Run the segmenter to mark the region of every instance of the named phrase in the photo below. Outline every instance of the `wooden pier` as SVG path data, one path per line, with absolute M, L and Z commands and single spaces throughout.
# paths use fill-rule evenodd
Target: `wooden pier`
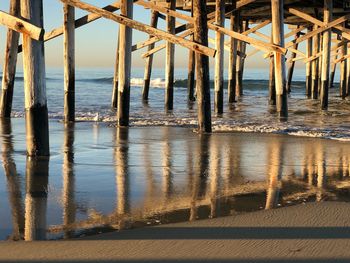
M 117 115 L 117 126 L 129 126 L 130 113 L 130 93 L 131 63 L 134 50 L 148 49 L 142 56 L 145 60 L 144 86 L 141 99 L 148 102 L 153 61 L 153 56 L 162 49 L 166 49 L 165 78 L 166 82 L 164 104 L 165 111 L 171 111 L 174 107 L 174 68 L 176 47 L 181 46 L 188 49 L 189 54 L 188 69 L 188 102 L 196 101 L 198 110 L 198 132 L 212 132 L 211 122 L 212 112 L 219 116 L 225 112 L 225 106 L 235 103 L 236 99 L 244 95 L 243 74 L 248 45 L 257 50 L 252 53 L 262 51 L 270 67 L 269 104 L 275 106 L 280 118 L 286 118 L 288 114 L 288 105 L 287 94 L 292 91 L 292 80 L 295 62 L 302 60 L 305 64 L 305 94 L 307 98 L 319 100 L 319 110 L 328 110 L 329 90 L 332 86 L 337 63 L 341 74 L 340 95 L 344 100 L 349 94 L 350 78 L 349 29 L 350 1 L 330 0 L 156 0 L 124 0 L 116 1 L 105 7 L 98 7 L 79 0 L 61 0 L 64 25 L 49 32 L 44 31 L 42 0 L 10 0 L 10 12 L 0 11 L 0 23 L 8 28 L 7 40 L 0 101 L 0 117 L 9 118 L 11 114 L 13 92 L 17 58 L 17 52 L 23 52 L 26 121 L 27 137 L 27 151 L 29 156 L 49 156 L 48 112 L 46 98 L 44 43 L 63 34 L 64 56 L 64 122 L 75 122 L 75 29 L 99 19 L 111 20 L 120 24 L 117 42 L 116 60 L 111 104 Z M 138 5 L 150 10 L 150 26 L 133 18 L 133 5 Z M 214 98 L 210 98 L 209 57 L 215 58 Z M 132 43 L 132 30 L 142 31 L 150 36 L 140 43 Z M 224 52 L 228 52 L 229 61 L 228 76 L 228 87 L 224 86 Z M 85 17 L 75 18 L 75 9 L 79 9 L 89 12 Z M 269 36 L 258 31 L 267 26 L 271 27 Z M 158 24 L 158 19 L 164 19 L 166 26 L 162 29 Z M 299 49 L 301 42 L 306 42 L 306 50 Z M 210 38 L 209 32 L 215 32 L 215 39 Z M 22 34 L 23 44 L 18 44 Z M 228 96 L 224 98 L 226 87 Z M 286 27 L 290 32 L 284 32 Z M 294 39 L 287 41 L 293 35 Z

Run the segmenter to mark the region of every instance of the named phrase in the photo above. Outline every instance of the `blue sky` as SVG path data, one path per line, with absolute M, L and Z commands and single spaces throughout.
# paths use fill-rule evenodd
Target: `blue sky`
M 114 66 L 116 43 L 118 29 L 119 25 L 112 21 L 102 18 L 83 27 L 76 30 L 76 63 L 77 67 L 98 67 L 113 68 Z M 44 0 L 44 24 L 46 32 L 62 25 L 63 20 L 62 3 L 58 0 Z M 59 37 L 46 43 L 45 47 L 47 67 L 62 67 L 63 59 L 62 37 Z M 260 52 L 246 60 L 247 67 L 267 67 L 269 62 L 261 58 L 264 55 Z M 142 7 L 134 5 L 134 19 L 141 22 L 149 24 L 150 16 L 150 11 L 146 10 Z M 176 47 L 176 61 L 175 63 L 177 67 L 187 67 L 187 50 L 181 47 Z M 0 25 L 0 62 L 2 65 L 5 44 L 6 42 L 6 28 Z M 142 67 L 144 62 L 140 55 L 147 49 L 144 49 L 133 53 L 133 66 L 138 67 Z M 155 55 L 155 67 L 164 67 L 165 55 L 163 50 Z M 112 0 L 86 0 L 85 2 L 101 7 L 109 4 L 113 2 Z M 145 34 L 140 32 L 134 31 L 133 36 L 133 42 L 134 44 L 149 37 Z M 0 1 L 0 9 L 7 12 L 9 8 L 9 1 L 3 1 Z M 76 9 L 76 18 L 83 16 L 86 12 Z M 165 22 L 159 19 L 159 27 L 164 29 Z M 268 26 L 262 33 L 270 35 Z M 19 65 L 23 59 L 19 56 Z M 224 54 L 227 62 L 228 53 Z M 209 36 L 214 37 L 213 32 Z M 252 50 L 249 47 L 248 51 Z M 213 63 L 213 58 L 210 62 Z

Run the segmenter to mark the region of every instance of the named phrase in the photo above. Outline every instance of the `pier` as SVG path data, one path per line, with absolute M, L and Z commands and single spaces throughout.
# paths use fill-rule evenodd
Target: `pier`
M 130 113 L 130 97 L 131 63 L 134 51 L 144 49 L 145 68 L 142 98 L 145 102 L 152 99 L 149 95 L 153 56 L 165 48 L 165 86 L 164 111 L 171 112 L 174 108 L 174 97 L 176 93 L 174 89 L 174 68 L 176 56 L 176 47 L 181 46 L 188 49 L 188 103 L 196 101 L 198 114 L 198 132 L 212 132 L 212 114 L 219 116 L 224 113 L 226 105 L 234 104 L 239 97 L 244 96 L 243 73 L 246 58 L 260 51 L 270 66 L 269 104 L 274 105 L 279 117 L 275 121 L 288 118 L 288 93 L 293 92 L 293 73 L 296 61 L 305 62 L 305 96 L 310 99 L 318 100 L 320 112 L 328 110 L 329 98 L 329 89 L 333 87 L 335 71 L 340 70 L 341 81 L 338 94 L 344 99 L 349 95 L 350 77 L 349 31 L 350 1 L 326 0 L 320 1 L 308 0 L 304 1 L 292 0 L 161 0 L 156 1 L 136 0 L 120 0 L 103 7 L 98 7 L 79 0 L 61 0 L 62 7 L 63 25 L 49 32 L 45 31 L 44 21 L 43 12 L 43 0 L 10 0 L 10 11 L 0 11 L 0 23 L 8 28 L 7 40 L 0 101 L 0 117 L 7 118 L 11 117 L 11 112 L 17 57 L 18 52 L 23 52 L 23 69 L 24 75 L 27 152 L 28 156 L 49 156 L 48 110 L 47 106 L 45 72 L 45 42 L 62 35 L 64 48 L 64 123 L 75 122 L 75 50 L 78 45 L 75 39 L 75 30 L 98 19 L 109 19 L 119 24 L 118 38 L 110 41 L 117 41 L 114 80 L 111 84 L 111 106 L 116 112 L 117 125 L 121 127 L 129 126 Z M 136 4 L 150 11 L 149 25 L 138 21 L 133 14 L 133 8 Z M 214 58 L 214 98 L 210 98 L 209 58 Z M 134 30 L 143 32 L 149 35 L 147 39 L 138 43 L 133 43 L 132 34 Z M 223 78 L 225 56 L 229 57 L 228 82 L 226 87 Z M 82 17 L 75 17 L 76 8 L 90 13 Z M 271 32 L 267 35 L 258 30 L 268 26 Z M 165 27 L 161 28 L 157 22 L 161 19 L 165 20 Z M 253 52 L 247 53 L 248 45 L 254 48 Z M 299 47 L 303 43 L 307 44 L 305 50 Z M 212 32 L 216 33 L 214 39 L 209 36 Z M 224 97 L 227 88 L 228 97 Z M 18 45 L 21 37 L 22 44 Z

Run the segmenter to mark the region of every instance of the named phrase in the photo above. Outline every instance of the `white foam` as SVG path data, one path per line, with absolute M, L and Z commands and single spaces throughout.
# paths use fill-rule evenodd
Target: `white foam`
M 151 79 L 150 84 L 150 86 L 155 87 L 164 87 L 165 85 L 165 80 L 161 78 L 154 78 L 156 79 Z M 141 87 L 144 85 L 144 79 L 142 78 L 132 78 L 130 82 L 130 83 L 132 86 Z

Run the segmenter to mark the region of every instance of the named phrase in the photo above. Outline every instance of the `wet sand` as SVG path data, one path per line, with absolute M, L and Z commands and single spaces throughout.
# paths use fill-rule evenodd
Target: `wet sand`
M 51 160 L 38 160 L 26 158 L 23 119 L 14 119 L 12 123 L 1 123 L 1 152 L 0 161 L 3 167 L 0 171 L 0 240 L 21 240 L 66 239 L 115 230 L 189 221 L 234 215 L 295 204 L 319 201 L 350 201 L 349 155 L 350 143 L 330 140 L 266 134 L 242 133 L 216 133 L 200 136 L 187 128 L 163 127 L 152 127 L 121 129 L 99 123 L 77 123 L 72 127 L 67 127 L 56 121 L 51 121 Z
M 0 242 L 0 262 L 7 262 L 131 262 L 260 262 L 350 262 L 350 222 L 349 218 L 350 210 L 350 204 L 339 202 L 320 202 L 294 206 L 271 210 L 258 211 L 253 213 L 207 220 L 196 221 L 103 234 L 85 238 L 66 241 Z

